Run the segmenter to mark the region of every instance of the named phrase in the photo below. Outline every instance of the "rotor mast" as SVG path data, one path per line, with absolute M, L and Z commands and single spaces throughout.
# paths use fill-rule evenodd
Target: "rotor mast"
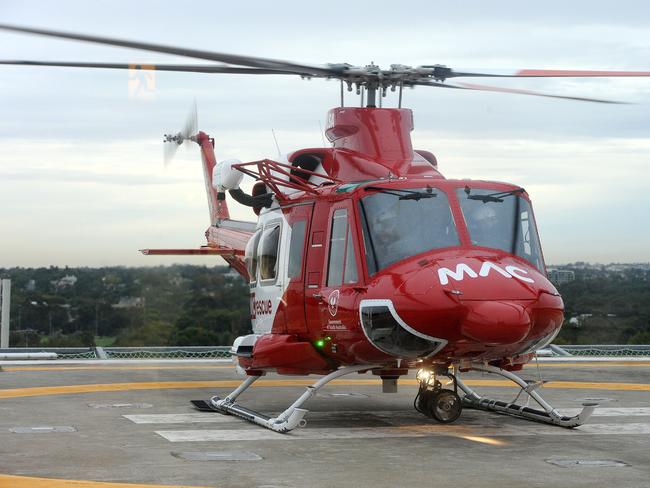
M 366 88 L 367 95 L 366 96 L 367 103 L 366 106 L 368 108 L 375 108 L 376 106 L 376 96 L 377 88 L 376 86 L 368 85 Z

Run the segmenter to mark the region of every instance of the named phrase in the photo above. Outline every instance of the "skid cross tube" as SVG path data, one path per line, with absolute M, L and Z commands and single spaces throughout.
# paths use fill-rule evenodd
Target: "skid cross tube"
M 300 407 L 314 395 L 324 386 L 331 381 L 342 376 L 355 372 L 376 369 L 378 365 L 357 365 L 339 369 L 330 373 L 306 388 L 305 392 L 291 405 L 276 417 L 270 417 L 257 412 L 235 403 L 236 399 L 256 381 L 262 376 L 250 376 L 238 387 L 231 393 L 223 399 L 215 396 L 210 399 L 209 403 L 215 410 L 225 414 L 230 414 L 277 432 L 286 433 L 300 426 L 307 425 L 303 417 L 309 411 Z
M 568 428 L 574 428 L 586 422 L 598 405 L 597 403 L 583 403 L 583 409 L 578 415 L 571 417 L 563 416 L 534 390 L 542 383 L 529 383 L 513 373 L 500 368 L 484 364 L 472 363 L 468 369 L 499 375 L 516 383 L 521 389 L 514 402 L 508 403 L 483 397 L 473 390 L 457 376 L 457 385 L 464 393 L 463 403 L 468 407 L 489 411 L 498 412 L 530 420 Z M 539 410 L 516 404 L 516 401 L 523 392 L 533 399 L 544 410 Z

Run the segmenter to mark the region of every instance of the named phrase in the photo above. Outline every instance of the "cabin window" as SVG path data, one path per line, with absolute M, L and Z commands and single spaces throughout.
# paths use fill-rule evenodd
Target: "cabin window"
M 280 233 L 280 224 L 275 224 L 265 228 L 262 236 L 259 248 L 260 274 L 260 280 L 262 281 L 275 280 L 277 273 L 278 249 Z
M 291 228 L 291 234 L 289 254 L 288 273 L 288 278 L 298 277 L 301 275 L 304 250 L 304 246 L 306 229 L 306 220 L 301 220 L 294 223 Z
M 346 209 L 339 209 L 334 212 L 332 219 L 332 225 L 330 239 L 329 258 L 327 286 L 339 286 L 343 283 L 354 283 L 358 281 L 358 276 L 354 251 L 354 247 L 348 221 L 348 213 Z
M 261 229 L 258 229 L 251 237 L 248 242 L 245 249 L 245 262 L 246 266 L 249 276 L 249 281 L 253 284 L 256 280 L 258 259 L 257 250 L 261 234 Z

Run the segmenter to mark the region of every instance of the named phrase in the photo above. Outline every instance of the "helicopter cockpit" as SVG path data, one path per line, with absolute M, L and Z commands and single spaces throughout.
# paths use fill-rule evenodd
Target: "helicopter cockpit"
M 368 274 L 372 275 L 394 263 L 423 252 L 462 245 L 458 229 L 453 216 L 452 207 L 456 202 L 451 202 L 446 192 L 436 188 L 397 188 L 365 186 L 366 191 L 376 190 L 359 199 L 359 212 L 361 219 Z M 501 250 L 518 256 L 530 262 L 534 267 L 543 272 L 544 268 L 541 250 L 530 203 L 520 195 L 524 190 L 520 188 L 501 192 L 487 188 L 470 188 L 466 186 L 451 193 L 451 200 L 457 199 L 462 220 L 457 224 L 466 228 L 471 245 Z

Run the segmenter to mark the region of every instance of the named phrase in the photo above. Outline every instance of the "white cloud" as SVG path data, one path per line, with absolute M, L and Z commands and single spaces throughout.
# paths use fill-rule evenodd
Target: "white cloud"
M 318 127 L 328 109 L 338 103 L 338 83 L 283 77 L 250 77 L 157 73 L 155 97 L 149 101 L 128 99 L 127 72 L 11 67 L 0 65 L 0 265 L 170 263 L 166 258 L 140 257 L 134 250 L 147 246 L 192 247 L 203 244 L 207 213 L 197 149 L 180 151 L 172 167 L 162 169 L 162 133 L 179 128 L 194 97 L 198 100 L 200 127 L 216 138 L 217 157 L 256 160 L 276 153 L 270 129 L 275 129 L 282 151 L 322 145 Z M 91 13 L 82 2 L 3 2 L 0 11 L 4 22 L 108 35 L 176 45 L 310 62 L 444 64 L 461 69 L 519 68 L 650 69 L 650 6 L 640 0 L 614 4 L 551 1 L 538 5 L 515 2 L 487 3 L 476 0 L 460 4 L 417 2 L 405 8 L 392 2 L 330 2 L 327 9 L 289 1 L 256 4 L 254 16 L 249 5 L 223 5 L 200 16 L 180 13 L 175 2 L 98 2 Z M 435 152 L 444 175 L 512 181 L 525 187 L 533 198 L 548 262 L 590 260 L 650 260 L 650 235 L 640 223 L 649 204 L 647 164 L 650 160 L 650 80 L 560 80 L 482 80 L 488 84 L 636 102 L 632 105 L 613 106 L 508 95 L 419 88 L 405 91 L 405 106 L 415 107 L 415 146 Z M 184 58 L 0 32 L 0 59 L 193 62 Z M 237 218 L 253 218 L 244 208 L 233 212 Z M 191 262 L 209 262 L 213 259 L 191 258 Z

